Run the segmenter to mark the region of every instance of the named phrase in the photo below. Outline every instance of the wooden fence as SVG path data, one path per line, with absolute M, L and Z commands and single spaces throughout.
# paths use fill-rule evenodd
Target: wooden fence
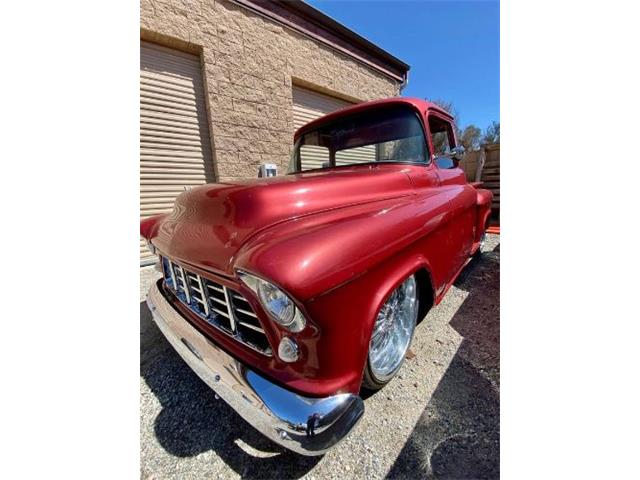
M 499 220 L 500 200 L 500 144 L 493 144 L 483 145 L 480 150 L 467 152 L 460 163 L 460 167 L 465 171 L 468 182 L 483 181 L 482 187 L 491 190 L 494 195 L 492 207 L 494 216 Z

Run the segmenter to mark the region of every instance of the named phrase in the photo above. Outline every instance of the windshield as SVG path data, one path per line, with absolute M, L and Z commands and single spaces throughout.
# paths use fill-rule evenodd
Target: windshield
M 428 157 L 422 125 L 416 113 L 408 107 L 394 107 L 347 116 L 308 132 L 299 138 L 295 144 L 288 172 L 293 173 L 308 170 L 363 163 L 382 162 L 393 162 L 428 163 Z

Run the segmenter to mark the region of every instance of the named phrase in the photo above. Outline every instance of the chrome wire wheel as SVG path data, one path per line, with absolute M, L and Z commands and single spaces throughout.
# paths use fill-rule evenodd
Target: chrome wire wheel
M 412 275 L 403 282 L 391 295 L 380 310 L 375 322 L 369 348 L 369 367 L 371 375 L 376 383 L 385 383 L 391 379 L 400 368 L 410 344 L 416 324 L 418 313 L 418 296 L 416 278 Z

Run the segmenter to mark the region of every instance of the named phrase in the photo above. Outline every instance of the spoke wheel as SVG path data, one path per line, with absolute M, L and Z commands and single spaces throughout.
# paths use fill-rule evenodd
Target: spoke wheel
M 379 311 L 374 326 L 369 346 L 368 363 L 364 381 L 365 387 L 372 389 L 377 389 L 390 381 L 399 369 L 403 362 L 415 329 L 418 313 L 418 294 L 415 276 L 411 275 L 391 295 Z

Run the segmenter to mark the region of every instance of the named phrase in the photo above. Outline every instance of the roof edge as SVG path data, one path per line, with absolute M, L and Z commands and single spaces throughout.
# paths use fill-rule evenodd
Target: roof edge
M 352 43 L 382 59 L 399 70 L 406 72 L 410 69 L 409 65 L 375 44 L 314 7 L 301 0 L 277 0 L 277 2 L 306 16 L 320 25 L 339 34 Z
M 390 97 L 388 98 L 380 99 L 348 106 L 312 120 L 296 130 L 294 134 L 294 140 L 296 140 L 302 135 L 318 127 L 331 122 L 338 118 L 353 114 L 357 114 L 371 110 L 396 106 L 407 106 L 420 114 L 429 110 L 435 110 L 448 116 L 449 114 L 434 104 L 422 99 L 411 97 Z
M 261 15 L 268 18 L 345 54 L 398 81 L 405 83 L 410 66 L 404 62 L 322 12 L 300 0 L 275 0 L 271 1 L 259 0 L 228 0 Z M 320 34 L 316 29 L 326 32 L 346 45 L 341 45 L 337 42 Z M 317 28 L 312 28 L 286 17 L 296 17 Z M 365 55 L 360 55 L 352 49 L 347 47 L 352 45 Z

